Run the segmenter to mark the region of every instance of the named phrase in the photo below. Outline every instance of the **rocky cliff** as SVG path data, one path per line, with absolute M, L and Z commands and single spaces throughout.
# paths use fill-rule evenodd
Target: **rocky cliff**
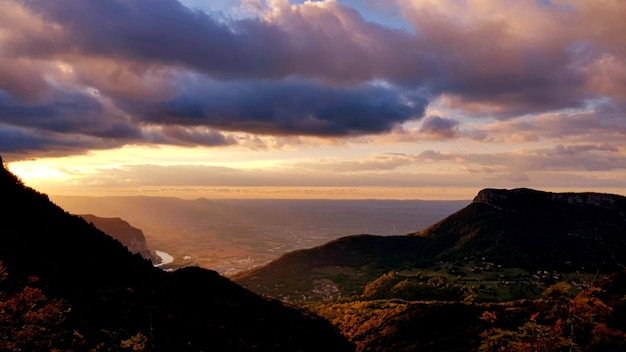
M 545 192 L 526 188 L 520 188 L 511 190 L 501 189 L 482 189 L 473 200 L 473 203 L 485 204 L 500 210 L 514 210 L 525 207 L 542 206 L 544 207 L 551 204 L 555 206 L 561 205 L 588 206 L 607 209 L 613 209 L 624 208 L 626 205 L 626 197 L 612 194 L 596 193 L 592 192 L 574 193 L 570 192 L 560 193 Z
M 99 229 L 119 241 L 133 253 L 136 253 L 149 260 L 157 264 L 159 260 L 148 248 L 146 240 L 142 230 L 134 227 L 124 220 L 120 218 L 104 218 L 89 214 L 78 215 Z

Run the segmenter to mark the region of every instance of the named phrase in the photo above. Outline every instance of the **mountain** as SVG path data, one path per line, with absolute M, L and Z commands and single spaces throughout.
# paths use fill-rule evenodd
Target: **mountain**
M 118 217 L 116 218 L 106 218 L 100 217 L 90 214 L 81 214 L 79 216 L 107 234 L 121 242 L 132 253 L 138 254 L 156 264 L 160 259 L 155 256 L 149 249 L 142 230 L 132 226 L 126 221 Z
M 438 223 L 415 234 L 433 241 L 438 260 L 459 260 L 468 256 L 485 257 L 504 266 L 534 269 L 551 268 L 570 271 L 585 268 L 589 270 L 612 271 L 625 266 L 626 258 L 626 196 L 596 193 L 552 193 L 522 188 L 510 190 L 487 189 L 480 191 L 471 204 Z
M 77 216 L 71 215 L 51 202 L 46 195 L 27 187 L 4 167 L 0 167 L 0 200 L 3 204 L 0 214 L 0 260 L 2 264 L 0 279 L 0 297 L 16 297 L 20 299 L 0 299 L 0 303 L 18 305 L 22 302 L 35 302 L 22 310 L 14 309 L 16 326 L 7 325 L 8 320 L 2 322 L 3 341 L 6 345 L 6 336 L 16 329 L 23 329 L 26 321 L 54 319 L 56 325 L 43 327 L 29 338 L 47 335 L 60 345 L 34 345 L 26 350 L 119 350 L 128 347 L 128 341 L 145 343 L 151 351 L 351 351 L 355 348 L 330 325 L 320 318 L 274 300 L 261 297 L 212 271 L 191 267 L 169 273 L 153 267 L 150 261 L 130 252 L 119 242 Z M 42 292 L 51 300 L 45 301 L 38 292 Z M 2 308 L 3 320 L 8 311 Z M 62 335 L 68 338 L 55 340 Z
M 287 299 L 310 300 L 349 295 L 360 294 L 367 283 L 385 272 L 428 267 L 441 262 L 459 263 L 473 260 L 503 267 L 531 270 L 555 270 L 572 272 L 577 270 L 610 272 L 623 268 L 626 261 L 626 196 L 595 193 L 553 193 L 521 188 L 512 190 L 494 189 L 481 190 L 469 205 L 426 229 L 404 236 L 384 236 L 362 235 L 345 237 L 314 248 L 289 253 L 268 264 L 233 276 L 235 281 L 257 292 Z

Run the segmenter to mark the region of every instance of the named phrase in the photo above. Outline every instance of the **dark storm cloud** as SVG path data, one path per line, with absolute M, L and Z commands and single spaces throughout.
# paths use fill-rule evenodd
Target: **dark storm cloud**
M 427 104 L 426 100 L 410 92 L 405 92 L 392 88 L 369 84 L 352 87 L 334 87 L 324 86 L 314 82 L 290 79 L 279 82 L 240 81 L 234 82 L 213 82 L 201 80 L 194 83 L 188 81 L 182 94 L 172 100 L 146 108 L 146 104 L 134 104 L 129 108 L 141 121 L 155 124 L 204 125 L 226 130 L 244 130 L 250 132 L 269 134 L 335 136 L 369 133 L 378 133 L 389 130 L 398 123 L 421 117 Z
M 131 139 L 139 137 L 141 132 L 134 126 L 114 116 L 103 114 L 104 109 L 100 102 L 92 96 L 79 92 L 53 91 L 51 99 L 35 104 L 25 104 L 0 90 L 0 122 L 22 128 L 28 128 L 55 133 L 71 133 L 88 135 L 93 137 Z
M 122 146 L 125 144 L 123 140 L 116 139 L 89 137 L 76 135 L 72 138 L 68 138 L 65 134 L 27 128 L 22 128 L 0 123 L 0 150 L 4 159 L 11 161 L 34 157 L 54 157 L 84 153 L 93 149 L 108 149 Z
M 2 124 L 0 124 L 0 150 L 7 154 L 16 153 L 25 153 L 30 150 L 42 150 L 47 148 L 52 142 L 51 138 L 46 138 L 31 131 Z
M 23 127 L 34 127 L 55 132 L 69 132 L 74 131 L 79 132 L 84 129 L 89 129 L 93 122 L 88 116 L 98 116 L 102 109 L 101 105 L 98 102 L 87 95 L 79 93 L 61 92 L 54 92 L 55 96 L 47 101 L 36 104 L 25 104 L 0 91 L 0 114 L 3 122 Z

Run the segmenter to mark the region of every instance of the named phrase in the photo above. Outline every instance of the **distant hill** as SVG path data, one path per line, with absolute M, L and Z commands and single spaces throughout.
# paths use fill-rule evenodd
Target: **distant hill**
M 71 310 L 62 310 L 63 322 L 52 330 L 43 328 L 37 335 L 48 334 L 53 337 L 57 328 L 68 332 L 72 340 L 61 346 L 38 346 L 38 350 L 122 350 L 121 341 L 132 337 L 139 333 L 148 338 L 149 351 L 350 351 L 355 348 L 325 321 L 271 299 L 262 298 L 212 271 L 191 267 L 168 273 L 153 267 L 149 261 L 136 254 L 132 254 L 120 243 L 77 216 L 71 215 L 49 201 L 47 196 L 23 185 L 18 178 L 0 166 L 0 200 L 3 204 L 0 213 L 0 258 L 8 274 L 0 286 L 0 294 L 12 295 L 26 285 L 34 286 L 53 299 L 62 299 L 70 305 Z M 74 345 L 80 338 L 88 342 L 79 348 Z M 11 326 L 2 325 L 2 331 L 10 331 Z M 34 319 L 33 315 L 23 314 L 29 319 Z
M 159 258 L 152 253 L 148 247 L 142 230 L 132 226 L 126 221 L 118 217 L 116 218 L 106 218 L 100 217 L 90 214 L 81 214 L 79 216 L 88 222 L 93 224 L 99 229 L 121 242 L 130 252 L 139 254 L 144 258 L 149 260 L 153 263 L 158 264 Z
M 593 193 L 554 193 L 525 189 L 502 190 L 486 189 L 481 191 L 469 205 L 424 230 L 404 236 L 380 236 L 364 235 L 345 237 L 318 247 L 289 253 L 264 266 L 241 273 L 233 278 L 237 282 L 258 292 L 288 299 L 306 300 L 324 297 L 324 292 L 338 292 L 349 295 L 360 293 L 366 283 L 386 272 L 415 268 L 424 268 L 439 262 L 454 262 L 472 260 L 481 260 L 505 267 L 570 271 L 578 270 L 611 272 L 623 268 L 626 261 L 626 197 L 616 195 Z

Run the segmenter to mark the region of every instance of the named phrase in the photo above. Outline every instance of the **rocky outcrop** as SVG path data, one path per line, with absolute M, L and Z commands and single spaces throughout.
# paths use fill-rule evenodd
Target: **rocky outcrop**
M 119 241 L 128 248 L 130 252 L 139 254 L 146 259 L 150 260 L 154 263 L 157 263 L 161 260 L 151 253 L 148 247 L 143 231 L 130 225 L 129 223 L 120 218 L 104 218 L 89 214 L 79 215 L 88 222 L 93 224 L 96 227 Z
M 589 192 L 575 193 L 571 192 L 559 193 L 546 192 L 525 188 L 511 189 L 513 190 L 501 189 L 484 189 L 480 191 L 474 199 L 472 203 L 478 203 L 485 204 L 500 210 L 509 210 L 513 211 L 520 208 L 538 206 L 545 206 L 550 203 L 557 204 L 557 203 L 582 206 L 589 206 L 609 209 L 621 207 L 622 208 L 626 207 L 626 197 L 612 194 L 608 194 Z

